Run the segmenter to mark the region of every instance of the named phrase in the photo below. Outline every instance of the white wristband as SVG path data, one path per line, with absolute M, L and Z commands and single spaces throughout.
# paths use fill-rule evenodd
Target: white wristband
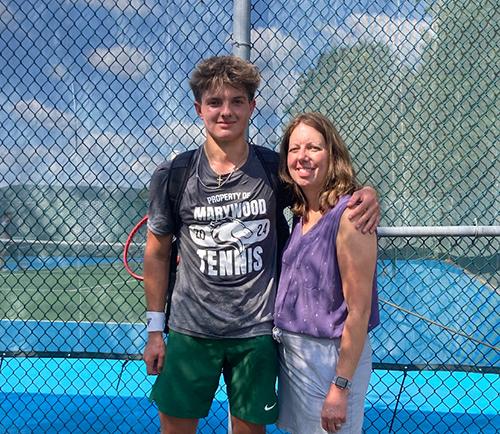
M 146 311 L 147 332 L 153 332 L 164 331 L 165 325 L 166 316 L 164 312 Z

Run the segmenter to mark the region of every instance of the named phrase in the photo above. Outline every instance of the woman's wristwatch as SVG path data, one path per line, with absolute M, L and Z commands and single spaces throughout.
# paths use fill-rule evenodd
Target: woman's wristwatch
M 350 390 L 352 386 L 352 382 L 350 381 L 346 378 L 339 376 L 334 376 L 332 383 L 333 384 L 340 389 L 345 390 L 345 389 Z

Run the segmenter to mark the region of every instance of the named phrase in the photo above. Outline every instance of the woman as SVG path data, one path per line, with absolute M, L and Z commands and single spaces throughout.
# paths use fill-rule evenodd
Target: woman
M 371 373 L 371 347 L 366 333 L 379 323 L 376 287 L 376 267 L 377 243 L 375 234 L 364 234 L 357 230 L 344 211 L 351 194 L 358 186 L 347 149 L 335 128 L 322 114 L 306 113 L 295 118 L 286 129 L 280 148 L 281 163 L 280 176 L 293 187 L 296 201 L 292 210 L 299 219 L 293 230 L 283 256 L 281 275 L 275 307 L 275 337 L 281 342 L 280 351 L 279 402 L 280 407 L 279 426 L 294 434 L 309 434 L 330 432 L 345 433 L 360 433 L 362 429 L 364 401 Z

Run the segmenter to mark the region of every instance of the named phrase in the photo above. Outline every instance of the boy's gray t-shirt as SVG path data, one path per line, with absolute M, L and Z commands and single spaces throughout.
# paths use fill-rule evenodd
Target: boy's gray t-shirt
M 273 319 L 272 315 L 276 289 L 277 271 L 276 199 L 268 177 L 252 146 L 246 163 L 239 169 L 224 178 L 221 187 L 217 187 L 217 174 L 211 169 L 202 146 L 195 153 L 186 187 L 182 194 L 180 208 L 181 224 L 179 238 L 179 252 L 180 260 L 173 294 L 169 325 L 170 329 L 195 336 L 217 338 L 248 337 L 271 333 Z M 167 193 L 168 165 L 160 165 L 153 175 L 150 188 L 150 199 L 148 228 L 154 233 L 160 235 L 173 233 L 174 225 Z

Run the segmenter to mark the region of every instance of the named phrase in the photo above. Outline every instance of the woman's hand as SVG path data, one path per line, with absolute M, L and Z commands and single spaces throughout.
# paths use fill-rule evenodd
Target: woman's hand
M 372 234 L 375 230 L 380 222 L 380 206 L 378 201 L 377 192 L 371 187 L 368 186 L 354 192 L 347 205 L 351 210 L 348 216 L 350 220 L 354 222 L 356 229 L 360 230 L 364 234 L 368 232 Z
M 349 389 L 343 390 L 332 384 L 327 395 L 326 396 L 321 413 L 321 424 L 324 429 L 329 432 L 338 432 L 346 421 L 347 406 Z

